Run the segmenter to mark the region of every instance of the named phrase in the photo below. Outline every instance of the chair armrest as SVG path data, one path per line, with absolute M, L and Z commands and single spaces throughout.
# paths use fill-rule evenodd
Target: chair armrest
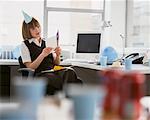
M 41 71 L 41 73 L 53 73 L 59 71 L 68 69 L 68 67 L 57 66 L 56 65 L 53 69 Z
M 40 72 L 42 73 L 54 73 L 54 70 L 52 68 L 51 70 L 46 70 Z
M 19 67 L 18 72 L 26 71 L 31 72 L 29 71 L 34 72 L 35 72 L 35 70 L 30 68 L 20 68 Z
M 20 68 L 19 67 L 18 72 L 22 72 L 25 71 L 29 73 L 28 77 L 29 76 L 33 76 L 33 75 L 35 71 L 34 69 L 28 68 Z

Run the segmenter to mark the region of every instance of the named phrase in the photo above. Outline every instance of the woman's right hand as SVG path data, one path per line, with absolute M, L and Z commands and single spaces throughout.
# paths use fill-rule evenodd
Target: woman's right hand
M 45 57 L 46 57 L 52 52 L 53 48 L 49 47 L 47 47 L 43 49 L 41 55 Z

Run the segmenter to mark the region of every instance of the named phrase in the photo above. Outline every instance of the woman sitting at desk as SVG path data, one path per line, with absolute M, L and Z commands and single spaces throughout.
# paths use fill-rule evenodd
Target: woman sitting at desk
M 35 75 L 39 74 L 40 72 L 44 70 L 48 70 L 52 69 L 55 65 L 59 65 L 60 61 L 61 48 L 58 45 L 55 49 L 50 47 L 46 47 L 45 42 L 41 37 L 41 28 L 39 23 L 35 18 L 31 17 L 24 12 L 23 11 L 24 18 L 25 20 L 23 21 L 22 30 L 22 35 L 24 40 L 21 45 L 21 55 L 22 61 L 25 66 L 25 67 L 34 69 L 35 71 Z M 64 74 L 66 74 L 66 72 L 63 70 L 52 73 L 49 73 L 41 74 L 41 76 L 44 76 L 48 78 L 48 82 L 47 91 L 48 94 L 53 94 L 57 91 L 62 89 L 64 82 Z M 81 81 L 77 79 L 77 77 L 74 71 L 72 70 L 68 70 L 67 72 L 67 77 L 68 79 L 66 80 L 67 82 L 80 83 Z

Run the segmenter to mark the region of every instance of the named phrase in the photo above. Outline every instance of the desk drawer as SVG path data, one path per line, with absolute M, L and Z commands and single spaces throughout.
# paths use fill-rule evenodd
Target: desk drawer
M 9 97 L 10 95 L 10 86 L 0 86 L 0 97 Z
M 10 67 L 6 66 L 0 66 L 0 87 L 1 85 L 3 86 L 6 85 L 4 86 L 10 85 Z

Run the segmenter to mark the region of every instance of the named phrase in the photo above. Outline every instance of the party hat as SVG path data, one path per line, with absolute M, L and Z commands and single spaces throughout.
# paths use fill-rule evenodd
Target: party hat
M 28 14 L 23 11 L 22 11 L 24 18 L 26 24 L 27 22 L 27 24 L 31 22 L 32 21 L 32 17 L 28 15 Z

